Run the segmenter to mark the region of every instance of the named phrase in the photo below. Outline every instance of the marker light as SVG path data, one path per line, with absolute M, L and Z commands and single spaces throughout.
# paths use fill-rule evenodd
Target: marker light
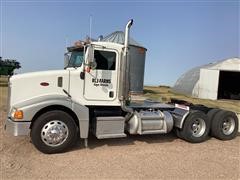
M 83 47 L 82 42 L 81 41 L 77 41 L 73 44 L 77 47 Z
M 14 113 L 13 117 L 15 118 L 13 119 L 23 119 L 23 111 L 21 110 L 16 110 Z

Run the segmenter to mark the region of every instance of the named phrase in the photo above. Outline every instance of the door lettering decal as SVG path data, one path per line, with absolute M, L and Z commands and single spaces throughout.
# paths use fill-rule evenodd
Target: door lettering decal
M 97 86 L 95 87 L 100 86 L 109 86 L 107 85 L 111 84 L 111 79 L 104 79 L 92 78 L 92 83 L 94 83 L 94 86 Z

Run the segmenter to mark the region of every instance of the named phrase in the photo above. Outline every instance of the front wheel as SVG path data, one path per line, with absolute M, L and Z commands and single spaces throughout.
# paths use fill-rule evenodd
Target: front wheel
M 209 119 L 206 114 L 200 111 L 196 110 L 192 111 L 191 111 L 187 118 L 185 120 L 182 128 L 179 132 L 180 137 L 185 140 L 192 143 L 199 143 L 204 141 L 208 139 L 208 135 L 210 128 L 210 123 Z
M 44 153 L 50 154 L 53 153 L 58 153 L 63 152 L 71 146 L 72 146 L 75 141 L 77 137 L 77 127 L 73 119 L 70 115 L 65 112 L 57 110 L 53 110 L 55 111 L 50 111 L 43 114 L 36 119 L 33 125 L 31 132 L 31 138 L 34 145 L 38 150 Z

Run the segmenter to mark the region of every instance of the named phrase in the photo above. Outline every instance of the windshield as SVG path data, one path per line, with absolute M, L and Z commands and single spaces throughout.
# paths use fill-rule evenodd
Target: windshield
M 83 55 L 83 51 L 72 51 L 71 54 L 69 63 L 68 67 L 80 67 L 82 64 L 84 60 Z

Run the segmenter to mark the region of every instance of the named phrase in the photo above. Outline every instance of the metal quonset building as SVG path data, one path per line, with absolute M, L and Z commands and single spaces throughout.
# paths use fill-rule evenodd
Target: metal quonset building
M 130 74 L 129 80 L 130 92 L 133 94 L 141 94 L 143 91 L 144 76 L 145 62 L 145 58 L 147 49 L 132 38 L 129 38 L 129 64 Z M 124 44 L 125 38 L 125 33 L 121 31 L 116 31 L 104 37 L 101 41 L 111 42 L 120 44 Z
M 191 69 L 180 77 L 175 84 L 172 90 L 179 93 L 190 95 L 199 98 L 217 100 L 215 99 L 231 99 L 240 100 L 240 58 L 233 58 L 225 60 L 216 62 L 205 65 Z

